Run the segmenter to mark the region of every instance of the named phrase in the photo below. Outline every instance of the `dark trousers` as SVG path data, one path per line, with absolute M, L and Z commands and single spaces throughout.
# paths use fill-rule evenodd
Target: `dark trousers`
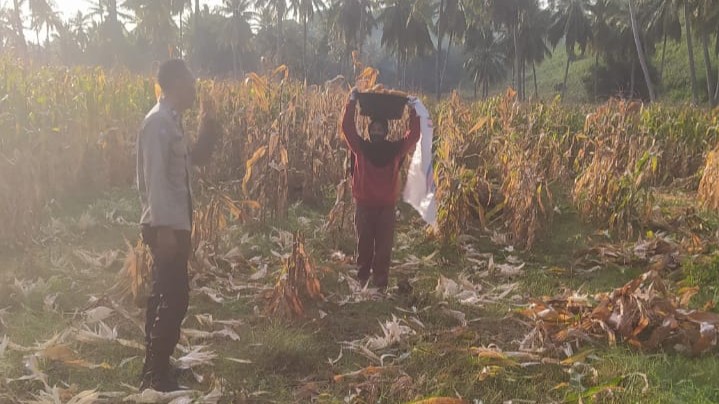
M 374 285 L 378 287 L 386 287 L 388 283 L 388 277 L 393 245 L 395 222 L 395 206 L 381 207 L 369 207 L 356 205 L 355 223 L 357 235 L 357 257 L 358 277 L 360 281 L 365 282 L 369 279 L 371 273 Z
M 152 288 L 147 304 L 145 331 L 147 357 L 163 362 L 171 357 L 180 336 L 180 328 L 187 311 L 189 300 L 188 261 L 191 249 L 191 239 L 189 231 L 174 231 L 179 246 L 174 256 L 164 257 L 158 252 L 156 241 L 157 229 L 146 226 L 142 230 L 143 241 L 148 245 L 153 256 L 152 279 Z

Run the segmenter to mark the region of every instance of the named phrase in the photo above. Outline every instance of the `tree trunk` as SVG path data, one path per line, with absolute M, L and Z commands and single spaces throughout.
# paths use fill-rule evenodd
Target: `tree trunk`
M 13 16 L 13 23 L 15 32 L 18 40 L 16 45 L 20 52 L 22 57 L 26 56 L 27 45 L 26 40 L 24 35 L 24 31 L 20 7 L 21 7 L 19 0 L 13 0 L 14 9 Z
M 713 75 L 713 71 L 711 63 L 711 58 L 709 52 L 709 40 L 708 36 L 706 32 L 702 32 L 701 36 L 704 62 L 705 66 L 707 82 L 708 100 L 710 105 L 714 105 L 714 94 Z
M 665 32 L 663 40 L 662 54 L 659 76 L 659 82 L 663 84 L 663 76 L 665 65 L 665 57 L 667 41 L 667 35 Z
M 439 15 L 437 23 L 437 28 L 436 32 L 437 38 L 437 46 L 436 69 L 436 95 L 438 102 L 441 98 L 441 79 L 442 71 L 441 73 L 442 59 L 442 43 L 444 35 L 443 25 L 444 13 L 444 8 L 445 0 L 440 0 L 439 11 Z
M 512 29 L 513 40 L 514 44 L 515 56 L 514 66 L 515 84 L 518 88 L 520 79 L 520 62 L 519 45 L 517 33 L 517 28 L 516 23 Z M 521 92 L 520 94 L 520 100 L 521 98 Z
M 631 69 L 630 82 L 630 87 L 628 99 L 634 99 L 636 80 L 636 62 L 633 58 L 632 61 Z
M 181 58 L 185 58 L 184 40 L 183 39 L 184 36 L 183 29 L 184 6 L 183 5 L 183 9 L 180 10 L 179 17 L 179 42 L 180 56 Z
M 282 35 L 283 27 L 283 20 L 282 22 L 283 17 L 281 17 L 279 11 L 277 14 L 277 31 L 276 50 L 277 48 L 276 57 L 277 58 L 276 62 L 278 65 L 282 64 L 282 45 L 283 33 Z
M 397 59 L 397 86 L 401 88 L 402 80 L 402 74 L 401 76 L 402 68 L 402 56 L 401 51 L 398 50 Z
M 359 32 L 355 34 L 359 36 L 356 39 L 358 50 L 360 57 L 361 57 L 363 53 L 364 37 L 363 33 L 364 31 L 364 24 L 365 14 L 363 9 L 362 8 L 360 12 L 359 27 Z
M 454 36 L 454 32 L 450 32 L 450 34 L 448 40 L 448 46 L 446 51 L 446 55 L 444 61 L 444 63 L 440 80 L 440 84 L 441 84 L 445 81 L 449 58 Z
M 599 68 L 599 54 L 597 51 L 595 54 L 594 75 L 593 73 L 594 83 L 594 93 L 593 95 L 595 102 L 598 98 L 598 90 Z
M 571 57 L 569 53 L 568 53 L 567 57 L 567 61 L 565 69 L 564 79 L 563 86 L 561 93 L 561 97 L 564 98 L 566 92 L 568 79 L 569 69 L 571 61 Z
M 538 87 L 536 69 L 536 64 L 533 60 L 532 64 L 533 76 L 534 85 L 535 89 L 535 95 L 534 93 L 535 99 L 539 99 L 538 91 Z
M 403 71 L 402 75 L 403 79 L 403 88 L 407 89 L 407 72 L 409 61 L 409 56 L 406 52 L 403 58 Z
M 518 99 L 521 101 L 525 100 L 524 99 L 524 82 L 523 75 L 524 77 L 523 70 L 523 66 L 520 64 L 519 72 L 518 77 Z
M 244 64 L 244 56 L 246 56 L 242 53 L 245 51 L 242 49 L 238 50 L 238 68 L 240 73 L 240 77 L 244 79 L 246 72 Z
M 640 38 L 633 4 L 633 0 L 628 0 L 633 34 L 637 52 L 646 83 L 649 93 L 651 102 L 656 102 L 656 96 L 653 84 L 651 78 L 643 47 L 642 46 Z
M 307 82 L 307 67 L 306 56 L 307 52 L 308 30 L 308 19 L 306 13 L 304 13 L 303 18 L 303 47 L 302 60 L 304 79 L 306 85 Z
M 522 63 L 522 101 L 526 101 L 527 99 L 527 65 L 526 63 Z
M 684 12 L 685 16 L 686 38 L 688 50 L 688 54 L 690 73 L 691 81 L 692 97 L 692 101 L 694 104 L 698 104 L 698 97 L 697 82 L 695 62 L 693 48 L 692 34 L 690 12 L 688 0 L 684 0 Z
M 117 15 L 117 0 L 109 0 L 108 5 L 108 21 L 112 22 L 113 23 L 117 23 L 118 20 Z
M 237 54 L 236 45 L 233 43 L 231 47 L 233 58 L 233 78 L 236 79 L 238 78 L 237 59 Z

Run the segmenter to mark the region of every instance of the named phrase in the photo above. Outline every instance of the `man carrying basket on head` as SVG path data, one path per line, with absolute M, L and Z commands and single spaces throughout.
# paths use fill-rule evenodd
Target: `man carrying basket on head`
M 342 126 L 343 133 L 353 156 L 352 188 L 356 206 L 355 222 L 357 235 L 357 278 L 363 287 L 368 284 L 371 274 L 374 286 L 382 290 L 386 289 L 393 245 L 395 222 L 395 210 L 400 191 L 400 170 L 404 157 L 412 150 L 420 139 L 420 120 L 416 112 L 417 98 L 408 96 L 405 101 L 410 107 L 409 130 L 401 140 L 392 142 L 387 140 L 389 130 L 388 115 L 393 112 L 370 107 L 371 113 L 368 130 L 369 140 L 362 138 L 358 133 L 355 121 L 356 102 L 361 95 L 356 88 L 351 91 L 345 110 Z M 365 103 L 372 101 L 366 100 L 362 107 L 364 113 Z

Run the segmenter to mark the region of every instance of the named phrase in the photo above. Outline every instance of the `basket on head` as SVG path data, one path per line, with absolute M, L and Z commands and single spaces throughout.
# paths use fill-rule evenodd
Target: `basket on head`
M 358 98 L 360 107 L 360 114 L 363 116 L 391 120 L 401 119 L 407 102 L 407 98 L 399 95 L 368 92 L 358 94 Z

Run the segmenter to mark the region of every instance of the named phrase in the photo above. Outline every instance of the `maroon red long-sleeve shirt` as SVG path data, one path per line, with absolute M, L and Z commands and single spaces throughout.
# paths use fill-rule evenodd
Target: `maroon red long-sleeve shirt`
M 367 142 L 358 135 L 355 119 L 356 101 L 349 101 L 346 106 L 342 126 L 343 133 L 349 147 L 355 158 L 353 177 L 353 195 L 358 205 L 369 207 L 383 207 L 395 205 L 400 193 L 399 174 L 401 160 L 416 144 L 420 138 L 420 121 L 415 110 L 411 108 L 409 120 L 409 129 L 404 138 L 399 141 L 399 151 L 390 163 L 381 167 L 376 166 L 363 155 L 362 142 Z

